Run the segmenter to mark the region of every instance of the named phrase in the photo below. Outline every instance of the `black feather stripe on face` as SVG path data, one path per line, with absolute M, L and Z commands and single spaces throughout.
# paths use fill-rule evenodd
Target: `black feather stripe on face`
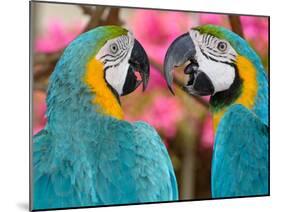
M 108 53 L 104 55 L 100 58 L 105 66 L 104 69 L 106 70 L 109 68 L 118 66 L 119 64 L 123 62 L 124 58 L 126 58 L 129 52 L 130 47 L 129 43 L 129 39 L 128 36 L 122 36 L 114 43 L 118 49 L 116 53 Z M 111 64 L 108 64 L 109 63 Z
M 230 62 L 220 60 L 216 58 L 215 60 L 215 58 L 211 56 L 206 54 L 201 48 L 200 50 L 202 54 L 203 55 L 204 55 L 206 59 L 209 59 L 215 62 L 223 63 L 228 65 L 233 66 L 235 65 L 234 61 L 230 61 Z
M 118 65 L 122 63 L 127 56 L 129 51 L 126 51 L 124 56 L 122 56 L 122 59 L 120 61 L 113 65 L 110 65 L 106 66 L 106 63 L 109 62 L 113 62 L 119 59 L 120 57 L 115 60 L 108 61 L 104 63 L 105 65 L 104 71 L 106 72 L 106 70 L 113 67 L 117 67 Z
M 231 64 L 235 63 L 236 56 L 227 51 L 224 52 L 220 51 L 217 49 L 217 45 L 220 41 L 219 39 L 211 35 L 207 34 L 203 34 L 202 37 L 202 42 L 199 46 L 201 53 L 207 58 L 205 59 L 210 59 L 216 62 L 219 62 L 227 64 Z

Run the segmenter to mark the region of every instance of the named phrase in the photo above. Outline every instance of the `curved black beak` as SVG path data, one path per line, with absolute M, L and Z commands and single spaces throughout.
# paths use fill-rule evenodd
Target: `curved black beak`
M 142 83 L 143 83 L 143 92 L 146 88 L 148 83 L 150 71 L 150 66 L 147 54 L 141 44 L 135 39 L 134 44 L 129 62 L 130 65 L 128 71 L 125 83 L 123 87 L 123 89 L 122 96 L 126 95 L 132 92 Z M 135 76 L 135 72 L 137 72 L 140 74 L 141 80 L 138 80 L 136 74 Z
M 173 76 L 172 72 L 175 67 L 178 67 L 190 60 L 193 59 L 196 53 L 195 47 L 189 33 L 186 33 L 182 35 L 175 39 L 169 47 L 165 56 L 164 65 L 164 73 L 165 77 L 168 87 L 173 94 L 174 94 L 172 87 L 173 80 Z
M 183 88 L 183 90 L 195 95 L 205 96 L 206 95 L 210 95 L 214 93 L 214 87 L 210 78 L 201 70 L 199 70 L 199 65 L 195 58 L 196 52 L 195 46 L 192 39 L 189 34 L 190 33 L 185 33 L 174 40 L 168 49 L 165 56 L 164 67 L 164 73 L 167 84 L 170 91 L 174 94 L 172 89 L 173 77 L 172 72 L 174 67 L 178 67 L 184 64 L 189 61 L 190 63 L 185 67 L 184 72 L 187 75 L 189 75 L 189 79 L 187 83 Z

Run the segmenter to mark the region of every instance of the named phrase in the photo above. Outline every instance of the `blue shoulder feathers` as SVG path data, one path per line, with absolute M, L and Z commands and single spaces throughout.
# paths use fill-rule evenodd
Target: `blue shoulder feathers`
M 63 137 L 63 131 L 59 134 L 53 135 L 47 129 L 42 131 L 34 137 L 33 156 L 34 209 L 72 207 L 115 204 L 121 204 L 162 201 L 177 200 L 178 196 L 177 184 L 172 165 L 166 149 L 159 136 L 153 128 L 142 122 L 130 123 L 125 121 L 121 121 L 111 118 L 104 118 L 103 123 L 97 124 L 95 128 L 90 131 L 85 132 L 85 136 L 81 136 L 78 140 L 71 132 L 67 132 L 68 136 Z M 73 138 L 73 140 L 63 140 Z M 92 136 L 87 135 L 90 132 Z
M 247 196 L 258 195 L 267 195 L 269 191 L 268 184 L 269 179 L 268 172 L 268 137 L 269 129 L 267 125 L 263 122 L 251 111 L 241 105 L 232 105 L 224 115 L 218 127 L 215 139 L 214 154 L 212 164 L 212 197 L 219 197 Z

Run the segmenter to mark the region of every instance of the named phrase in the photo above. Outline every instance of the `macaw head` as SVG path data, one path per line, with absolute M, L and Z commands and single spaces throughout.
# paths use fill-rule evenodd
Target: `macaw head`
M 239 99 L 252 108 L 258 89 L 258 81 L 262 81 L 265 75 L 261 62 L 255 51 L 251 48 L 247 42 L 236 34 L 225 28 L 219 26 L 209 25 L 205 25 L 191 29 L 189 33 L 184 34 L 175 39 L 168 49 L 165 57 L 164 66 L 164 73 L 169 88 L 172 92 L 172 86 L 173 78 L 172 71 L 174 67 L 185 65 L 184 73 L 189 76 L 186 84 L 183 89 L 191 94 L 203 96 L 207 95 L 211 95 L 211 103 L 217 106 L 229 104 Z M 243 92 L 245 94 L 242 99 Z
M 94 60 L 94 61 L 102 64 L 103 74 L 104 79 L 108 86 L 113 90 L 114 94 L 119 96 L 126 95 L 132 92 L 142 83 L 143 85 L 143 89 L 144 91 L 148 83 L 149 75 L 149 61 L 146 53 L 144 49 L 138 41 L 134 37 L 132 33 L 125 29 L 117 26 L 102 26 L 104 27 L 99 27 L 89 32 L 91 34 L 93 34 L 94 38 L 93 42 L 94 46 L 93 49 L 93 53 L 89 60 Z M 136 72 L 138 72 L 141 78 L 142 79 L 137 80 Z M 98 67 L 92 67 L 94 69 Z M 85 46 L 84 48 L 89 48 Z
M 120 27 L 114 26 L 109 26 L 101 28 L 103 33 L 104 33 L 103 38 L 97 42 L 98 46 L 97 45 L 98 50 L 95 55 L 96 60 L 103 64 L 104 78 L 108 85 L 113 89 L 114 93 L 119 96 L 126 95 L 132 92 L 142 83 L 143 85 L 143 89 L 144 91 L 148 83 L 149 75 L 149 61 L 146 53 L 144 49 L 140 43 L 135 39 L 132 33 Z M 138 72 L 141 78 L 140 80 L 137 79 L 136 72 Z
M 119 97 L 131 93 L 141 84 L 143 84 L 143 91 L 146 88 L 149 77 L 149 63 L 147 55 L 144 49 L 141 45 L 134 37 L 132 33 L 122 27 L 116 26 L 101 26 L 80 35 L 67 47 L 56 66 L 55 70 L 51 77 L 49 85 L 49 102 L 58 104 L 58 100 L 65 102 L 71 98 L 71 103 L 76 107 L 90 103 L 99 106 L 101 112 L 116 117 L 121 118 L 122 114 L 120 106 Z M 56 97 L 56 101 L 51 101 L 52 97 Z M 82 99 L 85 102 L 81 103 Z

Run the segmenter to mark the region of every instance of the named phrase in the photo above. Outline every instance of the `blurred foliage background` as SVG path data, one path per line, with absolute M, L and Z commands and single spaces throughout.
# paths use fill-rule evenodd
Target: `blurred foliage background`
M 32 57 L 33 85 L 33 135 L 43 128 L 46 122 L 45 114 L 46 108 L 45 102 L 48 79 L 65 47 L 80 34 L 99 25 L 120 25 L 130 30 L 146 49 L 151 62 L 151 74 L 148 88 L 143 94 L 140 90 L 120 99 L 128 121 L 142 120 L 148 122 L 157 129 L 167 147 L 173 163 L 179 185 L 180 199 L 203 199 L 210 198 L 210 181 L 213 140 L 213 132 L 211 116 L 208 111 L 208 98 L 199 98 L 188 95 L 181 90 L 183 76 L 179 70 L 177 74 L 175 88 L 176 96 L 172 96 L 169 92 L 161 72 L 165 53 L 170 43 L 179 35 L 186 32 L 192 27 L 205 24 L 214 24 L 223 26 L 231 29 L 245 38 L 260 55 L 267 71 L 268 68 L 268 27 L 269 23 L 267 17 L 241 16 L 201 13 L 166 11 L 122 8 L 103 6 L 93 6 L 44 3 L 32 3 L 33 16 L 31 20 L 32 28 L 32 48 L 31 53 Z

